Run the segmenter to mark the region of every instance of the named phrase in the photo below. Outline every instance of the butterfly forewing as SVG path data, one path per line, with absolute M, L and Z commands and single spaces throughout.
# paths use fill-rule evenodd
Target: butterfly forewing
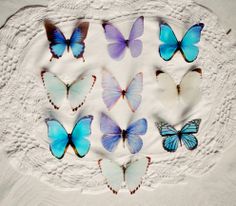
M 99 166 L 104 177 L 107 185 L 110 190 L 114 193 L 117 194 L 121 187 L 124 180 L 124 173 L 123 168 L 119 165 L 115 163 L 110 160 L 106 159 L 102 159 L 98 161 L 99 165 Z
M 135 193 L 135 191 L 139 188 L 142 183 L 143 176 L 146 174 L 147 170 L 151 160 L 149 157 L 145 157 L 130 163 L 127 167 L 125 171 L 125 181 L 128 188 L 131 194 Z
M 198 132 L 200 123 L 201 123 L 201 119 L 197 119 L 193 120 L 184 125 L 185 126 L 181 129 L 181 133 L 184 134 L 193 134 Z
M 42 71 L 41 74 L 42 80 L 47 91 L 48 98 L 50 103 L 54 106 L 55 109 L 59 109 L 59 108 L 61 105 L 67 94 L 67 88 L 65 84 L 55 75 L 51 73 L 46 71 Z
M 69 100 L 73 111 L 75 111 L 83 105 L 88 95 L 92 89 L 94 85 L 96 80 L 96 76 L 90 75 L 86 75 L 88 76 L 83 76 L 78 78 L 75 82 L 70 85 L 68 93 L 68 100 Z

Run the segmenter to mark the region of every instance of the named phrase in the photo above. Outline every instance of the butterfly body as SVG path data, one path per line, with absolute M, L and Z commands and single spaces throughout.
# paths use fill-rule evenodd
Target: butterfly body
M 192 134 L 196 134 L 198 132 L 200 123 L 201 123 L 201 119 L 195 119 L 185 124 L 182 129 L 178 131 L 172 126 L 167 123 L 156 123 L 156 125 L 159 131 L 161 136 L 164 137 L 163 142 L 163 147 L 166 151 L 170 152 L 174 152 L 177 150 L 179 143 L 181 147 L 182 146 L 182 142 L 188 150 L 194 150 L 198 145 L 198 141 L 196 137 Z

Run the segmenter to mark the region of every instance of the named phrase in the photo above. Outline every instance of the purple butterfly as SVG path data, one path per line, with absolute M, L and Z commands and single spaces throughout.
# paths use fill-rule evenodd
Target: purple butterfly
M 143 118 L 136 121 L 130 124 L 126 130 L 122 130 L 117 124 L 117 123 L 107 116 L 106 114 L 102 113 L 101 116 L 100 128 L 101 130 L 104 134 L 102 137 L 102 143 L 104 148 L 110 152 L 113 152 L 116 148 L 121 139 L 123 140 L 123 145 L 127 139 L 127 146 L 129 150 L 132 154 L 138 153 L 141 149 L 143 145 L 143 142 L 139 135 L 145 135 L 147 131 L 147 120 Z
M 134 112 L 135 112 L 139 106 L 142 98 L 141 93 L 143 89 L 143 75 L 141 72 L 135 75 L 135 76 L 131 81 L 127 87 L 126 89 L 122 90 L 119 84 L 113 75 L 108 72 L 104 70 L 103 72 L 102 81 L 102 86 L 104 90 L 103 93 L 103 100 L 109 110 L 111 109 L 120 98 L 121 97 L 124 99 L 125 96 L 126 98 L 129 106 L 133 113 Z
M 126 47 L 130 48 L 130 50 L 132 57 L 137 57 L 141 54 L 143 45 L 141 40 L 137 39 L 138 38 L 143 35 L 144 29 L 144 17 L 142 16 L 138 18 L 137 18 L 132 27 L 128 39 L 125 39 L 121 32 L 114 26 L 110 23 L 103 23 L 103 27 L 105 32 L 106 39 L 111 42 L 108 46 L 108 51 L 111 57 L 118 60 L 122 58 L 124 56 L 124 52 Z

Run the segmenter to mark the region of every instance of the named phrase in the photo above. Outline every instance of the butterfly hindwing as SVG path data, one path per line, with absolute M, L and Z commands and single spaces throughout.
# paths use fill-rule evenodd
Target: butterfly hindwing
M 89 152 L 90 146 L 90 142 L 87 138 L 91 135 L 91 125 L 93 120 L 93 116 L 89 115 L 89 116 L 82 117 L 75 125 L 73 130 L 71 134 L 71 143 L 73 148 L 75 152 L 79 157 L 83 157 Z
M 50 140 L 50 150 L 53 156 L 54 156 L 59 159 L 61 159 L 64 155 L 69 143 L 68 135 L 65 129 L 61 124 L 61 123 L 56 120 L 52 120 L 48 119 L 47 118 L 46 123 L 48 127 L 48 137 Z

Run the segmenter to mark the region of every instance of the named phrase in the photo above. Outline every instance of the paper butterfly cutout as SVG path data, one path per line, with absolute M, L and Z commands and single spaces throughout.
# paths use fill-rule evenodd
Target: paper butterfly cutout
M 143 45 L 141 40 L 137 39 L 138 38 L 142 36 L 144 31 L 144 17 L 142 16 L 138 18 L 137 18 L 132 27 L 129 36 L 127 40 L 118 29 L 110 23 L 109 22 L 103 23 L 103 26 L 105 34 L 107 40 L 111 42 L 108 46 L 108 51 L 111 58 L 118 60 L 122 58 L 124 55 L 126 47 L 130 49 L 131 55 L 133 57 L 137 57 L 141 54 Z
M 156 77 L 158 81 L 158 85 L 159 91 L 158 95 L 161 102 L 165 105 L 169 107 L 172 107 L 174 103 L 178 102 L 179 100 L 183 101 L 186 105 L 190 106 L 196 104 L 200 99 L 201 95 L 200 86 L 200 82 L 202 74 L 202 70 L 200 68 L 196 68 L 187 72 L 183 77 L 180 83 L 177 86 L 176 84 L 169 74 L 166 73 L 158 69 L 156 72 Z
M 84 41 L 87 35 L 89 24 L 88 22 L 79 22 L 77 23 L 73 32 L 70 38 L 71 39 L 66 39 L 64 35 L 60 30 L 59 28 L 54 25 L 52 21 L 46 19 L 44 22 L 48 40 L 50 43 L 49 47 L 52 54 L 50 61 L 54 58 L 60 58 L 63 54 L 66 48 L 69 53 L 69 48 L 71 48 L 74 57 L 77 58 L 82 58 L 84 62 L 83 52 L 84 53 L 85 46 Z
M 50 72 L 46 71 L 42 71 L 41 74 L 42 80 L 47 91 L 49 102 L 53 105 L 55 109 L 59 109 L 65 97 L 66 98 L 67 97 L 70 103 L 73 112 L 74 111 L 75 111 L 83 105 L 88 95 L 92 89 L 94 85 L 96 80 L 96 76 L 92 75 L 81 76 L 79 77 L 71 84 L 70 85 L 66 84 L 61 80 L 54 74 Z
M 90 143 L 88 139 L 87 139 L 91 134 L 91 125 L 93 118 L 93 116 L 88 115 L 90 116 L 85 116 L 78 120 L 74 127 L 71 134 L 68 134 L 67 132 L 60 122 L 54 119 L 48 119 L 47 118 L 46 123 L 48 127 L 48 136 L 51 142 L 50 143 L 50 150 L 53 156 L 54 156 L 59 159 L 63 158 L 64 155 L 69 145 L 73 148 L 76 155 L 81 158 L 85 156 L 88 152 L 90 148 Z
M 122 90 L 120 86 L 115 77 L 110 74 L 109 72 L 105 71 L 103 71 L 102 82 L 102 86 L 104 90 L 102 95 L 103 99 L 104 102 L 108 109 L 110 110 L 120 98 L 121 97 L 124 99 L 125 96 L 126 98 L 129 106 L 133 113 L 134 112 L 138 109 L 142 99 L 141 93 L 143 89 L 143 75 L 141 72 L 135 75 L 135 76 L 125 90 Z
M 189 28 L 187 32 L 185 34 L 181 41 L 178 41 L 172 29 L 168 24 L 164 23 L 163 25 L 163 22 L 160 26 L 160 30 L 159 39 L 164 43 L 159 46 L 159 53 L 163 60 L 168 61 L 172 58 L 177 51 L 180 50 L 184 58 L 188 63 L 193 62 L 197 58 L 199 51 L 199 47 L 195 45 L 200 42 L 201 32 L 204 26 L 204 24 L 202 23 L 196 24 Z
M 130 124 L 126 130 L 123 130 L 118 126 L 119 125 L 106 115 L 106 114 L 102 113 L 101 116 L 100 124 L 100 128 L 101 130 L 104 134 L 101 139 L 103 147 L 109 152 L 113 152 L 116 148 L 121 139 L 122 139 L 124 148 L 125 146 L 125 140 L 127 146 L 129 150 L 132 154 L 138 153 L 141 149 L 143 145 L 143 142 L 139 135 L 145 135 L 147 131 L 147 120 L 143 118 L 136 121 Z
M 180 142 L 180 146 L 182 146 L 182 141 L 188 150 L 194 150 L 198 145 L 198 141 L 194 135 L 192 135 L 198 133 L 199 127 L 201 120 L 202 119 L 194 119 L 183 126 L 183 128 L 179 131 L 178 131 L 172 126 L 167 123 L 156 123 L 156 125 L 159 130 L 161 136 L 165 137 L 163 141 L 163 147 L 166 151 L 171 152 L 175 152 L 177 149 Z
M 110 190 L 115 194 L 117 194 L 119 190 L 120 190 L 123 183 L 124 182 L 125 182 L 127 187 L 130 192 L 130 194 L 134 194 L 139 188 L 142 183 L 143 176 L 145 175 L 149 166 L 151 162 L 151 158 L 149 157 L 145 157 L 129 163 L 125 166 L 121 166 L 114 162 L 110 160 L 106 159 L 100 159 L 98 162 L 101 171 L 105 179 L 107 185 Z

